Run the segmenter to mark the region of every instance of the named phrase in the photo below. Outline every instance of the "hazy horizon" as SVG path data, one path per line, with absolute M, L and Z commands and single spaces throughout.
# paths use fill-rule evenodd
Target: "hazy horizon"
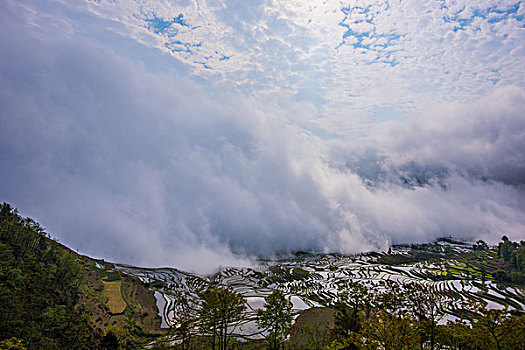
M 98 1 L 3 0 L 0 7 L 0 201 L 6 201 L 43 224 L 52 235 L 74 249 L 106 260 L 145 266 L 170 266 L 204 273 L 220 265 L 247 264 L 253 256 L 266 257 L 297 250 L 348 253 L 385 249 L 391 244 L 429 241 L 438 237 L 479 238 L 494 244 L 504 234 L 513 240 L 525 240 L 525 2 L 519 1 L 314 1 Z

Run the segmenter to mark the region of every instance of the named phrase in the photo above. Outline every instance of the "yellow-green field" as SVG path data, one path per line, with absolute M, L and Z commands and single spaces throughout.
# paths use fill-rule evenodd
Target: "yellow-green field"
M 112 282 L 103 281 L 104 286 L 103 293 L 108 299 L 107 305 L 111 313 L 116 314 L 122 313 L 126 307 L 126 304 L 122 297 L 120 289 L 121 287 L 122 281 L 110 281 Z

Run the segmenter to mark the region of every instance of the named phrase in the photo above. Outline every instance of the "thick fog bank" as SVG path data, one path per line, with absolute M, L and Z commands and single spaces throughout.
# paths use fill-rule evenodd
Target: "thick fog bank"
M 174 266 L 208 273 L 219 265 L 248 264 L 251 257 L 267 257 L 296 250 L 351 253 L 388 248 L 391 243 L 422 242 L 449 234 L 460 238 L 478 237 L 494 243 L 504 234 L 513 240 L 525 239 L 525 91 L 517 86 L 505 86 L 471 104 L 448 106 L 436 104 L 401 119 L 373 124 L 358 132 L 324 136 L 308 131 L 295 122 L 295 115 L 309 116 L 314 108 L 309 103 L 292 100 L 273 102 L 242 94 L 227 83 L 215 88 L 181 70 L 162 70 L 165 56 L 121 39 L 117 45 L 107 45 L 87 35 L 73 35 L 63 28 L 45 27 L 44 32 L 31 25 L 31 20 L 7 7 L 0 11 L 0 138 L 1 198 L 38 220 L 58 239 L 82 252 L 118 262 L 151 266 Z M 154 55 L 156 64 L 145 64 L 140 55 Z M 126 55 L 130 47 L 138 51 L 139 58 Z

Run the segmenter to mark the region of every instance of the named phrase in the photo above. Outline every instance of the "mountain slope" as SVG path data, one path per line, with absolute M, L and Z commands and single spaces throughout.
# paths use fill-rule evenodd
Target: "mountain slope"
M 49 238 L 40 225 L 31 219 L 21 217 L 10 205 L 3 203 L 0 209 L 0 306 L 0 341 L 15 337 L 30 349 L 88 349 L 111 348 L 115 341 L 127 347 L 135 347 L 152 339 L 152 335 L 162 334 L 160 327 L 161 321 L 152 291 L 147 290 L 138 279 L 131 276 L 123 276 L 118 272 L 97 268 L 97 262 L 89 257 L 79 255 L 68 248 Z M 120 299 L 122 306 L 117 312 L 111 308 L 110 299 Z M 108 286 L 115 282 L 119 287 L 113 290 L 113 297 Z

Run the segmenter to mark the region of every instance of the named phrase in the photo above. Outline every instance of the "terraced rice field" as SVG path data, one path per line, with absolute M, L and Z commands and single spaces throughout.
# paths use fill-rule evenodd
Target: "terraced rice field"
M 525 313 L 525 296 L 523 290 L 512 287 L 502 287 L 491 281 L 482 281 L 473 273 L 461 273 L 462 264 L 454 261 L 438 262 L 427 261 L 404 265 L 388 265 L 377 262 L 385 253 L 368 253 L 354 256 L 330 255 L 307 255 L 290 259 L 275 261 L 260 261 L 258 268 L 226 268 L 212 276 L 201 276 L 170 268 L 152 269 L 140 268 L 124 265 L 115 265 L 119 271 L 135 276 L 155 287 L 157 297 L 163 299 L 157 303 L 165 308 L 161 311 L 164 325 L 173 326 L 175 322 L 177 293 L 195 297 L 197 310 L 199 301 L 197 295 L 204 290 L 212 283 L 227 287 L 243 295 L 247 301 L 247 319 L 239 329 L 239 334 L 251 337 L 259 337 L 260 333 L 255 324 L 255 310 L 263 307 L 265 297 L 275 289 L 283 291 L 292 303 L 296 312 L 312 307 L 329 306 L 336 300 L 340 285 L 347 281 L 360 282 L 372 289 L 380 287 L 378 282 L 389 280 L 397 283 L 416 282 L 433 286 L 445 298 L 456 300 L 464 300 L 485 301 L 490 308 L 507 308 L 519 313 Z M 398 255 L 409 254 L 406 250 L 401 249 L 392 253 Z M 454 310 L 449 310 L 450 315 L 454 315 Z M 465 247 L 452 247 L 459 250 Z M 450 272 L 455 266 L 456 272 Z
M 125 302 L 122 297 L 121 290 L 122 281 L 103 281 L 104 286 L 103 293 L 108 299 L 107 304 L 109 311 L 113 314 L 119 314 L 123 312 L 127 306 Z

